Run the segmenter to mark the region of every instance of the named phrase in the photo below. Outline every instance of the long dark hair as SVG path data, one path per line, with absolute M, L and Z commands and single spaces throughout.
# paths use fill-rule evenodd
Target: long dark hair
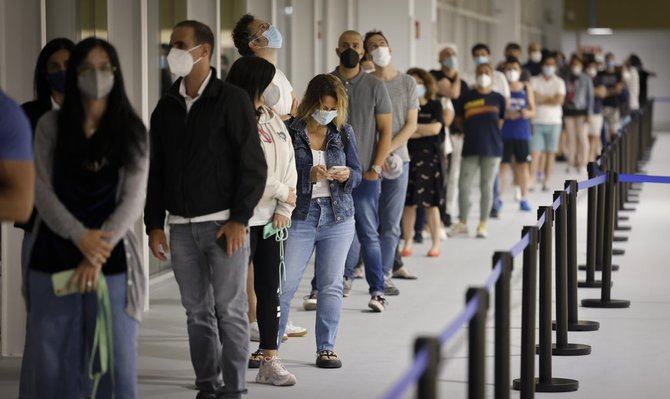
M 276 72 L 275 66 L 268 61 L 262 58 L 254 56 L 245 56 L 235 61 L 229 71 L 225 81 L 239 87 L 246 91 L 253 103 L 256 98 L 261 96 L 272 81 Z
M 72 41 L 66 38 L 55 38 L 47 43 L 41 51 L 38 57 L 34 73 L 34 89 L 35 99 L 46 108 L 51 108 L 51 99 L 52 87 L 48 80 L 48 75 L 47 66 L 49 58 L 55 53 L 61 50 L 66 50 L 71 53 L 76 45 Z
M 61 160 L 68 162 L 106 162 L 116 169 L 125 166 L 134 167 L 137 159 L 147 150 L 146 139 L 147 134 L 143 123 L 134 111 L 126 95 L 119 59 L 115 48 L 105 40 L 93 37 L 82 40 L 73 49 L 66 74 L 65 100 L 58 118 L 58 134 L 56 156 Z M 85 134 L 82 127 L 85 116 L 82 101 L 82 95 L 77 84 L 79 67 L 94 48 L 100 48 L 106 52 L 114 71 L 114 85 L 107 98 L 107 105 L 96 132 L 90 139 L 89 145 L 85 145 Z

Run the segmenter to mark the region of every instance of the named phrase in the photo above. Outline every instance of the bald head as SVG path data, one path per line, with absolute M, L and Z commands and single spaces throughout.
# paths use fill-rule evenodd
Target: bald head
M 343 43 L 350 42 L 359 41 L 362 45 L 363 39 L 363 38 L 361 34 L 357 31 L 353 30 L 347 30 L 341 34 L 338 40 L 338 47 L 341 47 Z

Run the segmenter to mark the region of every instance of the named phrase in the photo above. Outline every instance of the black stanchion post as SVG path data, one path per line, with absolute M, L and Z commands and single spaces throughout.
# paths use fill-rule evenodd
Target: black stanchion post
M 417 384 L 417 398 L 422 399 L 438 399 L 438 394 L 437 385 L 441 353 L 441 345 L 439 339 L 435 337 L 422 336 L 417 338 L 414 345 L 414 351 L 415 357 L 423 348 L 427 349 L 428 356 L 427 365 Z
M 545 221 L 540 230 L 540 251 L 539 278 L 540 282 L 539 295 L 539 379 L 536 386 L 536 392 L 565 392 L 576 391 L 579 385 L 577 380 L 558 378 L 553 378 L 552 373 L 552 331 L 551 327 L 552 319 L 552 301 L 551 297 L 552 289 L 552 245 L 553 211 L 552 206 L 543 206 L 538 209 L 538 220 L 544 213 Z
M 582 306 L 586 307 L 603 308 L 625 308 L 630 306 L 630 301 L 626 300 L 615 300 L 611 299 L 611 294 L 612 246 L 612 241 L 614 226 L 615 188 L 617 181 L 617 174 L 613 172 L 608 172 L 608 178 L 605 184 L 606 190 L 604 228 L 605 232 L 604 237 L 604 260 L 602 276 L 601 299 L 586 299 L 582 300 Z
M 501 273 L 496 283 L 495 290 L 495 342 L 494 395 L 495 399 L 510 399 L 510 309 L 511 305 L 510 300 L 510 282 L 513 265 L 513 258 L 510 252 L 505 252 L 499 251 L 494 254 L 492 263 L 494 268 L 499 260 L 501 263 Z
M 529 243 L 523 253 L 522 307 L 521 346 L 521 357 L 520 378 L 515 380 L 513 384 L 514 389 L 519 390 L 521 399 L 530 399 L 534 398 L 535 392 L 535 386 L 538 380 L 535 379 L 535 343 L 537 282 L 537 257 L 539 234 L 539 229 L 535 226 L 524 226 L 522 233 L 522 237 L 529 233 Z
M 553 197 L 555 201 L 560 199 L 560 205 L 555 211 L 556 218 L 555 219 L 555 269 L 556 281 L 555 285 L 556 321 L 553 326 L 556 330 L 556 343 L 552 347 L 552 354 L 559 356 L 576 356 L 587 355 L 591 353 L 591 346 L 580 344 L 573 344 L 568 342 L 568 300 L 567 296 L 568 290 L 567 284 L 568 280 L 567 275 L 567 254 L 568 250 L 567 241 L 567 196 L 565 191 L 555 191 Z
M 468 385 L 468 399 L 485 399 L 486 392 L 485 385 L 486 344 L 485 331 L 487 312 L 489 304 L 488 293 L 487 288 L 473 287 L 467 290 L 466 297 L 466 304 L 475 296 L 479 296 L 479 305 L 476 312 L 470 321 L 468 334 L 469 336 Z
M 567 276 L 568 284 L 567 291 L 568 313 L 568 331 L 594 331 L 599 329 L 599 322 L 584 320 L 579 320 L 578 313 L 578 305 L 577 288 L 578 284 L 577 271 L 577 204 L 578 182 L 574 180 L 565 181 L 565 188 L 569 190 L 567 197 Z
M 603 281 L 595 279 L 596 262 L 597 264 L 596 255 L 600 246 L 597 239 L 598 221 L 598 186 L 588 188 L 587 223 L 587 238 L 586 265 L 579 268 L 586 270 L 586 280 L 578 282 L 578 286 L 584 288 L 600 288 Z M 596 177 L 596 166 L 595 162 L 591 162 L 587 165 L 588 175 L 589 179 Z

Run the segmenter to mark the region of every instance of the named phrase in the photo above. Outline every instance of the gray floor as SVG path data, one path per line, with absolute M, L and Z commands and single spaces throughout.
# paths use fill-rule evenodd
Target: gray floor
M 365 281 L 357 281 L 351 297 L 345 300 L 337 347 L 345 366 L 338 370 L 321 370 L 314 367 L 313 313 L 301 311 L 301 298 L 307 291 L 311 271 L 307 273 L 291 309 L 291 318 L 295 323 L 310 328 L 308 337 L 291 339 L 281 347 L 281 356 L 290 371 L 296 374 L 299 383 L 294 387 L 278 388 L 258 385 L 253 382 L 256 372 L 248 372 L 249 398 L 377 398 L 407 369 L 411 359 L 412 340 L 420 333 L 438 333 L 463 306 L 466 286 L 483 283 L 491 268 L 491 256 L 494 250 L 507 249 L 519 238 L 521 226 L 534 223 L 535 214 L 519 212 L 508 191 L 505 195 L 505 206 L 501 219 L 490 223 L 490 239 L 451 239 L 442 244 L 442 258 L 432 259 L 423 256 L 428 249 L 426 245 L 415 247 L 415 256 L 405 261 L 420 278 L 416 281 L 399 281 L 400 297 L 392 297 L 388 311 L 382 314 L 372 314 L 366 310 L 367 298 Z M 626 256 L 614 258 L 622 270 L 614 274 L 613 297 L 631 299 L 632 308 L 620 310 L 580 309 L 580 318 L 601 321 L 601 331 L 570 334 L 570 341 L 593 345 L 591 356 L 567 358 L 554 357 L 554 376 L 579 379 L 580 391 L 569 394 L 537 394 L 538 397 L 567 398 L 665 398 L 670 387 L 666 371 L 670 363 L 670 351 L 665 345 L 670 334 L 670 271 L 667 267 L 667 238 L 670 234 L 669 186 L 646 185 L 641 193 L 637 212 L 630 214 L 633 231 L 629 234 L 630 242 L 616 245 L 626 249 Z M 175 283 L 168 281 L 153 287 L 150 313 L 146 314 L 140 337 L 139 378 L 141 398 L 187 398 L 196 396 L 189 388 L 193 382 L 185 329 L 185 316 L 180 304 Z M 463 329 L 444 351 L 445 360 L 440 379 L 440 397 L 466 398 L 467 345 Z M 517 378 L 519 365 L 521 277 L 518 272 L 513 275 L 512 375 Z M 19 360 L 3 358 L 0 362 L 0 397 L 16 397 Z M 670 174 L 670 135 L 660 135 L 647 171 L 651 174 Z M 488 391 L 492 398 L 492 321 L 487 332 L 489 346 Z M 534 206 L 550 204 L 551 193 L 534 192 L 530 197 Z M 564 173 L 564 164 L 559 164 L 553 186 L 559 189 L 564 178 L 585 178 Z M 579 204 L 580 236 L 584 234 L 586 196 L 582 195 Z M 599 296 L 598 290 L 579 290 L 580 299 Z M 585 245 L 580 245 L 578 251 L 580 262 L 584 259 Z M 473 230 L 477 209 L 472 209 Z

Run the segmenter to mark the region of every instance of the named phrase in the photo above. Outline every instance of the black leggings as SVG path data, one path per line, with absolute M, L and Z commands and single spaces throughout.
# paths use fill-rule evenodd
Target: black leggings
M 280 245 L 273 236 L 263 240 L 263 232 L 264 226 L 252 226 L 250 230 L 250 260 L 253 264 L 254 270 L 254 288 L 257 298 L 256 311 L 260 334 L 260 349 L 273 350 L 278 349 L 278 334 L 280 307 L 278 290 L 279 284 Z

